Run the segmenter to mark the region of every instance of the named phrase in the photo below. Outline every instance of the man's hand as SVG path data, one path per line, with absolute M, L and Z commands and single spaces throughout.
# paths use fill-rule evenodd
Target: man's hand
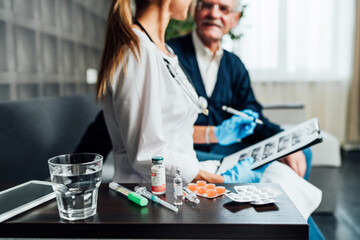
M 232 168 L 221 174 L 224 178 L 224 183 L 258 183 L 269 164 L 267 164 L 252 170 L 251 166 L 255 160 L 251 157 L 245 159 L 240 161 L 232 167 Z
M 281 159 L 280 161 L 285 164 L 287 165 L 295 171 L 299 176 L 304 177 L 306 172 L 307 167 L 306 160 L 304 153 L 302 151 L 298 151 Z
M 247 109 L 240 112 L 246 113 L 246 117 L 234 115 L 230 118 L 225 120 L 219 125 L 214 127 L 214 133 L 220 145 L 225 146 L 233 144 L 253 133 L 256 126 L 257 125 L 254 120 L 258 118 L 259 114 L 249 109 Z

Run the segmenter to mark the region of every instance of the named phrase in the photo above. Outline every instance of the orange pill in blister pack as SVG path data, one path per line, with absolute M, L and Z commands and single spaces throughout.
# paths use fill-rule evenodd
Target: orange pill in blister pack
M 198 187 L 202 187 L 206 185 L 206 181 L 202 180 L 198 180 L 196 183 Z
M 188 185 L 188 189 L 192 191 L 196 191 L 197 189 L 197 184 L 193 183 L 189 183 Z
M 207 189 L 215 189 L 215 184 L 211 183 L 209 183 L 205 185 Z
M 215 197 L 217 194 L 216 190 L 214 189 L 208 189 L 207 192 L 207 197 Z
M 206 187 L 202 186 L 203 187 L 197 187 L 197 190 L 198 194 L 205 194 L 206 192 Z
M 225 193 L 225 187 L 221 186 L 217 186 L 215 189 L 217 194 L 221 194 Z

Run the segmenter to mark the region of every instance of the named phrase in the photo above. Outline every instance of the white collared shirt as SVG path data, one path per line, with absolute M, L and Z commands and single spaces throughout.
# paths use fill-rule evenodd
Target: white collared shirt
M 223 50 L 220 46 L 215 55 L 203 44 L 195 31 L 192 31 L 192 39 L 200 72 L 206 92 L 208 97 L 212 97 L 211 96 L 215 87 L 216 82 L 221 59 L 223 55 Z

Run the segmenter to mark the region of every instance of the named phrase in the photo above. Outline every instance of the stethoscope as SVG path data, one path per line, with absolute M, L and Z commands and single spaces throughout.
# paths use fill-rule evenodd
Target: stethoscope
M 182 80 L 181 76 L 178 72 L 170 63 L 166 58 L 163 58 L 164 61 L 170 74 L 180 86 L 183 90 L 184 92 L 191 100 L 200 110 L 204 115 L 208 115 L 209 111 L 207 108 L 208 104 L 206 98 L 197 95 L 196 92 L 195 88 L 191 80 L 184 69 L 179 62 L 179 65 L 182 69 L 185 74 L 186 77 L 191 85 L 193 89 L 193 91 L 186 86 Z M 153 41 L 147 32 L 144 28 L 138 21 L 139 20 L 134 20 L 134 24 L 138 25 L 144 32 L 146 34 L 150 41 L 154 43 Z

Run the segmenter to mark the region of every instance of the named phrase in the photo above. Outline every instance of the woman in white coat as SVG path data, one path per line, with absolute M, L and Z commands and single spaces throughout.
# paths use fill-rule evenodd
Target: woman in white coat
M 214 183 L 233 182 L 258 182 L 263 170 L 251 171 L 249 167 L 251 160 L 241 162 L 235 166 L 224 175 L 218 175 L 201 170 L 193 146 L 193 134 L 198 136 L 193 127 L 198 114 L 202 111 L 206 113 L 206 109 L 202 106 L 194 89 L 179 65 L 177 58 L 165 43 L 165 30 L 171 18 L 182 20 L 186 18 L 191 0 L 136 0 L 136 16 L 133 21 L 130 9 L 130 0 L 114 0 L 109 14 L 105 45 L 101 61 L 97 86 L 97 97 L 103 100 L 103 109 L 106 122 L 112 142 L 115 164 L 114 182 L 150 182 L 151 157 L 163 155 L 167 177 L 174 177 L 176 166 L 180 167 L 182 176 L 185 182 L 189 182 L 201 179 Z M 256 125 L 251 119 L 235 116 L 219 126 L 212 128 L 200 140 L 204 141 L 219 142 L 229 144 L 252 133 Z

